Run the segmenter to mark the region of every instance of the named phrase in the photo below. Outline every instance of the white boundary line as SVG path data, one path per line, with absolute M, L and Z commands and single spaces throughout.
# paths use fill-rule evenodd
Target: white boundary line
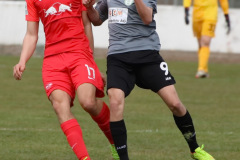
M 58 132 L 61 130 L 59 129 L 49 129 L 41 128 L 43 129 L 29 128 L 0 128 L 0 131 L 26 131 L 43 132 Z M 148 129 L 144 130 L 127 130 L 128 133 L 150 133 L 148 134 L 155 133 L 170 133 L 168 132 L 166 132 L 159 129 Z M 196 132 L 198 133 L 212 135 L 221 134 L 228 135 L 232 135 L 236 133 L 230 131 L 228 132 L 217 132 L 211 131 L 203 132 L 199 131 L 201 132 Z M 170 132 L 172 133 L 173 133 L 175 132 Z

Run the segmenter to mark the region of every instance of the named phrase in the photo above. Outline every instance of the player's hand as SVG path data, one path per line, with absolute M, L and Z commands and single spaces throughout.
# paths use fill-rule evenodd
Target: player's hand
M 189 8 L 186 7 L 185 10 L 185 24 L 188 25 L 189 23 Z
M 230 19 L 228 14 L 225 14 L 225 20 L 227 24 L 227 34 L 229 34 L 231 30 Z
M 100 73 L 104 84 L 104 88 L 106 85 L 106 79 L 105 75 L 101 72 Z
M 83 5 L 87 8 L 88 8 L 94 5 L 95 4 L 95 0 L 82 0 Z
M 25 64 L 17 63 L 19 64 L 16 64 L 13 68 L 13 75 L 16 80 L 21 80 L 23 72 L 24 72 L 25 68 Z

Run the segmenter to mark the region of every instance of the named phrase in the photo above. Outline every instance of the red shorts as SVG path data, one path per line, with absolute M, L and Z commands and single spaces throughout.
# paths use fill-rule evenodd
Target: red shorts
M 50 56 L 44 58 L 43 62 L 42 73 L 42 77 L 45 90 L 48 97 L 49 97 L 53 90 L 59 89 L 64 91 L 69 94 L 73 101 L 75 97 L 75 92 L 79 85 L 85 83 L 89 83 L 93 84 L 96 88 L 96 97 L 104 97 L 104 86 L 102 78 L 99 70 L 95 62 L 91 53 L 86 53 L 82 51 L 76 53 L 67 52 Z

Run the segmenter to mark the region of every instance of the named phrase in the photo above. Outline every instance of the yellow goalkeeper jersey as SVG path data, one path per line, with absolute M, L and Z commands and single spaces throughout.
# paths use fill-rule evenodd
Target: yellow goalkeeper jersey
M 229 5 L 228 0 L 185 0 L 184 1 L 183 3 L 184 7 L 190 7 L 193 1 L 193 21 L 199 21 L 204 20 L 217 21 L 218 9 L 218 1 L 219 1 L 222 9 L 224 13 L 224 14 L 228 14 Z

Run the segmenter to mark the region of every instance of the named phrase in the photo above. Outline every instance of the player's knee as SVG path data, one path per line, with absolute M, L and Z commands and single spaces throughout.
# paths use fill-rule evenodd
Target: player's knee
M 61 105 L 62 107 L 61 102 L 57 101 L 52 101 L 52 105 L 54 110 L 56 113 L 57 115 L 61 110 Z
M 175 101 L 171 103 L 169 107 L 170 109 L 173 113 L 181 111 L 181 110 L 183 106 L 184 105 L 180 102 L 182 101 Z
M 125 103 L 120 100 L 110 100 L 110 106 L 109 104 L 110 108 L 110 114 L 111 114 L 110 118 L 111 116 L 110 120 L 114 121 L 118 121 L 123 119 L 124 104 L 122 103 Z
M 95 99 L 87 99 L 81 102 L 80 103 L 82 107 L 85 111 L 90 112 L 96 109 L 97 106 L 96 101 Z
M 210 43 L 211 39 L 201 39 L 200 43 L 201 47 L 209 47 L 210 45 Z
M 58 116 L 59 117 L 61 117 L 61 115 L 64 115 L 66 111 L 67 110 L 69 109 L 70 111 L 70 102 L 62 100 L 57 100 L 55 99 L 51 101 L 52 103 L 53 108 L 55 112 Z
M 70 108 L 71 100 L 70 96 L 66 93 L 58 90 L 56 90 L 52 92 L 49 98 L 52 104 L 53 108 L 57 114 L 61 112 L 62 110 L 66 110 L 66 108 Z
M 110 101 L 110 106 L 116 108 L 117 108 L 122 105 L 123 105 L 123 101 L 120 99 L 111 98 L 109 101 Z
M 110 102 L 110 108 L 111 112 L 115 113 L 119 112 L 122 112 L 124 106 L 124 102 L 122 100 L 118 99 L 111 99 Z

